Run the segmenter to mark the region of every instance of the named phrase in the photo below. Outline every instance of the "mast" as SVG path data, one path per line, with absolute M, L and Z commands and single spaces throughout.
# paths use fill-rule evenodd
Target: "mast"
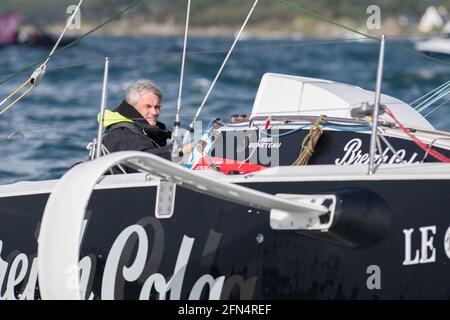
M 378 64 L 376 84 L 375 101 L 373 112 L 372 121 L 372 131 L 370 145 L 370 157 L 368 173 L 369 175 L 373 175 L 375 172 L 375 156 L 377 141 L 378 120 L 380 107 L 381 88 L 383 73 L 384 58 L 385 44 L 385 35 L 382 35 L 379 56 L 379 60 Z
M 176 118 L 174 124 L 174 132 L 172 138 L 173 145 L 171 157 L 172 161 L 176 161 L 180 157 L 180 153 L 182 146 L 183 135 L 180 133 L 180 129 L 181 121 L 180 123 L 181 104 L 181 100 L 183 87 L 184 75 L 185 64 L 187 44 L 187 40 L 189 24 L 190 8 L 191 4 L 191 0 L 188 0 L 187 10 L 186 17 L 186 22 L 184 40 L 183 51 L 181 69 L 180 79 L 179 92 L 177 101 L 177 105 Z
M 103 83 L 102 93 L 101 106 L 99 116 L 99 121 L 97 137 L 97 142 L 96 147 L 95 158 L 100 158 L 101 154 L 102 145 L 103 127 L 104 117 L 104 113 L 106 108 L 107 100 L 107 87 L 109 68 L 109 59 L 107 56 L 105 59 L 105 65 Z

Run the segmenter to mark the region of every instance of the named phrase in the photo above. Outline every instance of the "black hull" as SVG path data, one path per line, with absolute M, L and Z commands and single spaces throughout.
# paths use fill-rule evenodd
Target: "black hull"
M 165 299 L 211 298 L 232 299 L 450 299 L 450 293 L 450 235 L 448 231 L 450 226 L 450 180 L 400 181 L 382 181 L 279 182 L 247 184 L 246 186 L 271 193 L 315 194 L 326 193 L 370 195 L 367 199 L 349 198 L 344 201 L 346 208 L 329 233 L 282 231 L 272 230 L 269 225 L 269 214 L 197 193 L 180 187 L 177 191 L 175 212 L 172 218 L 157 220 L 154 215 L 156 187 L 141 187 L 99 190 L 94 192 L 87 213 L 88 223 L 83 242 L 81 254 L 84 262 L 82 281 L 93 299 L 156 299 L 161 298 L 154 289 L 147 292 L 142 288 L 149 285 L 151 280 L 168 282 L 173 276 L 177 260 L 187 262 L 187 269 L 173 277 L 173 289 L 166 293 Z M 0 275 L 3 282 L 1 298 L 31 298 L 36 284 L 36 274 L 31 263 L 37 252 L 37 232 L 48 194 L 0 198 L 0 239 L 2 243 L 0 266 Z M 124 280 L 123 267 L 135 265 L 137 250 L 142 250 L 138 260 L 146 260 L 145 267 Z M 363 216 L 368 200 L 380 204 L 370 213 L 372 221 L 368 226 L 358 216 Z M 199 285 L 203 280 L 216 281 L 216 291 L 210 290 L 208 285 Z M 143 239 L 137 240 L 138 229 L 148 241 L 148 248 Z M 375 233 L 376 237 L 365 237 L 366 231 Z M 415 261 L 417 249 L 423 263 Z M 412 242 L 408 251 L 407 233 Z M 419 228 L 435 227 L 423 230 L 423 240 Z M 114 285 L 108 290 L 106 283 Z M 12 275 L 13 264 L 16 276 Z
M 310 129 L 304 129 L 288 134 L 293 130 L 268 131 L 275 137 L 262 136 L 266 139 L 261 143 L 257 133 L 253 130 L 224 131 L 215 144 L 215 148 L 211 152 L 212 156 L 242 161 L 247 158 L 252 163 L 258 164 L 266 167 L 289 166 L 293 164 L 301 153 L 303 141 Z M 338 131 L 324 130 L 316 146 L 308 164 L 313 165 L 327 164 L 348 165 L 369 164 L 370 132 Z M 382 143 L 384 149 L 383 156 L 376 159 L 376 163 L 392 164 L 401 163 L 420 163 L 424 158 L 426 162 L 439 162 L 423 150 L 410 140 L 386 136 L 387 141 L 399 152 L 401 160 L 397 159 L 392 151 Z M 432 148 L 446 156 L 450 158 L 450 150 L 434 147 Z M 255 152 L 251 144 L 259 146 Z

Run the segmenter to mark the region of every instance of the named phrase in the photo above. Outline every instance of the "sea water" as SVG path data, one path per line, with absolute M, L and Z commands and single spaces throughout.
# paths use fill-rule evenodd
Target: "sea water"
M 85 147 L 96 135 L 97 126 L 96 117 L 100 107 L 104 62 L 106 56 L 111 57 L 108 88 L 108 108 L 114 109 L 124 97 L 124 90 L 134 80 L 141 78 L 151 79 L 159 84 L 164 94 L 160 120 L 171 126 L 174 121 L 179 84 L 183 37 L 157 37 L 153 36 L 123 37 L 90 36 L 76 46 L 59 52 L 49 63 L 48 72 L 42 83 L 4 115 L 0 119 L 0 184 L 24 180 L 57 179 L 75 163 L 86 160 L 88 152 Z M 200 115 L 200 119 L 207 122 L 218 117 L 225 119 L 235 113 L 250 114 L 261 76 L 267 72 L 280 73 L 333 80 L 355 85 L 374 91 L 379 44 L 372 41 L 331 41 L 320 39 L 254 39 L 248 38 L 239 42 Z M 390 44 L 400 45 L 413 50 L 413 42 L 406 40 L 389 40 L 386 52 L 382 91 L 409 103 L 450 79 L 450 67 L 427 60 L 417 55 L 399 50 Z M 215 38 L 189 37 L 181 118 L 184 126 L 188 125 L 205 95 L 232 43 L 232 38 L 221 37 Z M 0 82 L 25 67 L 46 56 L 51 48 L 12 46 L 0 48 Z M 444 106 L 428 118 L 437 129 L 450 130 L 450 107 Z M 29 71 L 0 85 L 0 101 L 4 98 L 30 75 Z

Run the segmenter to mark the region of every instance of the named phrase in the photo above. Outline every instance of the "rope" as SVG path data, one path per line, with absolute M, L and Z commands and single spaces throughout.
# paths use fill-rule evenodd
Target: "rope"
M 421 141 L 414 135 L 401 123 L 399 121 L 392 112 L 386 105 L 385 107 L 385 111 L 397 124 L 408 137 L 419 147 L 426 152 L 427 152 L 433 157 L 441 162 L 450 163 L 450 158 L 448 158 L 430 147 L 427 147 L 427 145 Z
M 440 109 L 447 104 L 450 100 L 450 99 L 447 99 L 446 101 L 431 111 L 425 115 L 424 114 L 424 118 L 427 118 L 436 111 Z
M 4 114 L 11 108 L 21 99 L 26 95 L 33 89 L 33 85 L 31 85 L 28 89 L 15 100 L 10 104 L 0 111 L 0 117 Z M 18 91 L 29 82 L 31 81 L 31 77 L 30 79 L 20 86 L 18 90 L 17 90 L 6 99 L 4 101 L 3 100 L 1 105 L 7 100 L 14 94 Z
M 429 97 L 427 98 L 418 104 L 415 108 L 415 109 L 419 111 L 419 112 L 427 108 L 427 105 L 429 105 L 430 100 L 434 99 L 435 97 L 441 95 L 444 91 L 446 95 L 447 94 L 450 88 L 450 80 L 432 91 L 421 98 L 419 99 L 423 99 L 427 96 Z
M 419 102 L 421 101 L 427 97 L 431 95 L 437 91 L 438 91 L 450 84 L 450 81 L 448 81 L 438 87 L 432 90 L 426 94 L 424 96 L 420 97 L 409 104 L 412 106 L 417 103 L 420 103 L 413 109 L 417 109 L 423 102 Z
M 417 111 L 422 113 L 424 111 L 434 104 L 435 103 L 444 97 L 447 96 L 450 91 L 450 88 L 446 88 L 446 90 L 444 93 L 442 90 L 436 93 L 428 99 L 427 98 L 426 104 L 416 108 Z M 431 100 L 431 101 L 428 100 L 432 99 Z
M 368 34 L 364 33 L 353 28 L 349 27 L 331 19 L 309 10 L 299 4 L 295 4 L 290 1 L 286 0 L 277 0 L 280 2 L 295 9 L 304 13 L 307 15 L 314 17 L 318 19 L 339 27 L 352 32 L 363 36 L 367 38 L 380 41 L 381 39 Z M 396 48 L 405 52 L 413 54 L 429 60 L 438 63 L 448 66 L 450 66 L 450 62 L 435 58 L 423 53 L 418 52 L 415 50 L 409 48 L 394 44 L 390 44 L 390 46 Z
M 187 39 L 189 27 L 189 18 L 190 14 L 191 0 L 188 0 L 187 12 L 186 17 L 186 22 L 184 40 L 182 58 L 181 70 L 180 75 L 180 81 L 179 92 L 177 101 L 177 105 L 176 118 L 175 123 L 176 127 L 179 127 L 180 117 L 181 106 L 181 102 L 183 87 L 184 74 L 185 66 L 186 55 L 187 45 Z
M 305 137 L 302 142 L 302 148 L 299 157 L 294 161 L 293 165 L 298 166 L 307 165 L 311 157 L 315 151 L 315 147 L 323 132 L 323 127 L 322 129 L 323 124 L 327 122 L 327 118 L 325 115 L 321 115 L 314 124 L 311 128 L 309 132 Z
M 31 81 L 31 77 L 29 78 L 13 92 L 3 100 L 0 104 L 1 107 L 7 100 L 8 100 L 18 92 L 28 83 Z

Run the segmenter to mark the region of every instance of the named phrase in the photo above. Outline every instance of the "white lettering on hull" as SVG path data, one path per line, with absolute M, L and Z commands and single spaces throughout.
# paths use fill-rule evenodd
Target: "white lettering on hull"
M 362 145 L 362 140 L 358 138 L 354 138 L 347 143 L 344 147 L 343 151 L 345 152 L 342 158 L 338 158 L 334 161 L 336 165 L 355 165 L 368 164 L 370 160 L 370 153 L 364 153 L 361 151 Z M 387 147 L 381 155 L 377 154 L 375 156 L 375 164 L 385 163 L 384 164 L 406 163 L 410 164 L 416 162 L 416 158 L 418 157 L 418 153 L 413 153 L 409 160 L 406 160 L 406 151 L 402 149 L 397 150 L 398 159 Z

